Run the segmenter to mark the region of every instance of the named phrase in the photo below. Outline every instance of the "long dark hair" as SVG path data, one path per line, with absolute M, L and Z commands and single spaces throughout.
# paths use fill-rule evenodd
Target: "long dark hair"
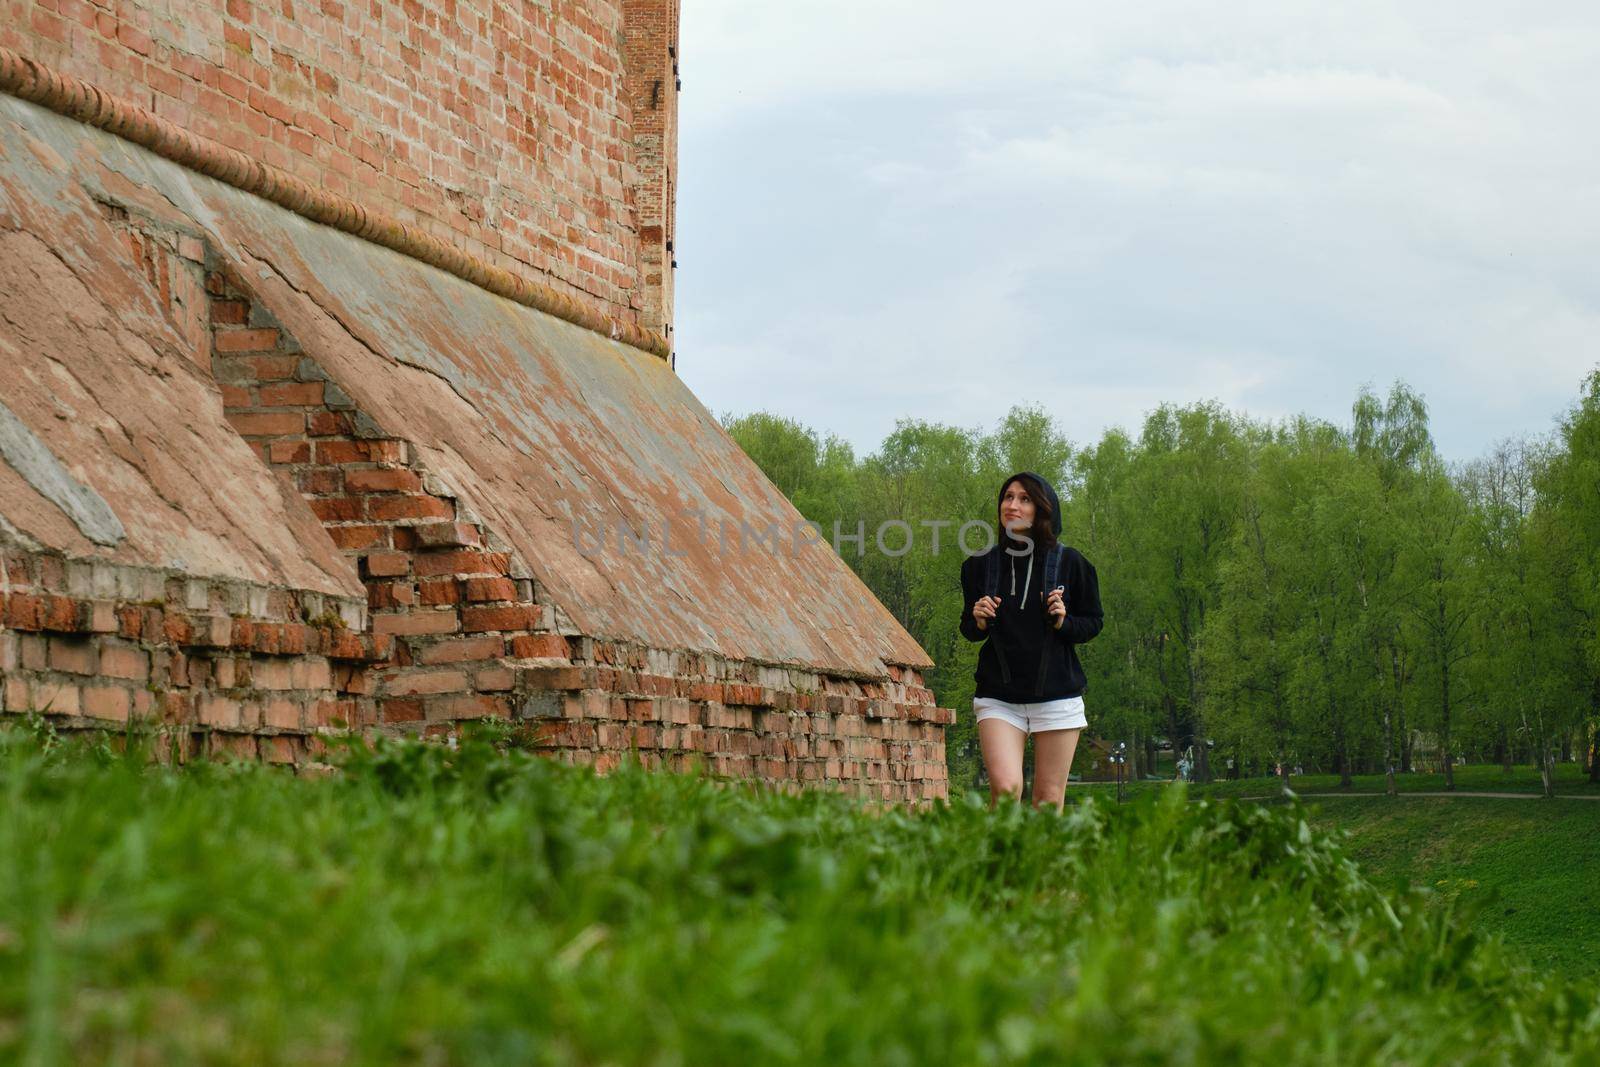
M 1054 515 L 1049 496 L 1044 487 L 1038 480 L 1026 473 L 1011 477 L 1002 487 L 999 498 L 1002 502 L 1008 488 L 1014 483 L 1021 485 L 1035 506 L 1035 514 L 1032 526 L 1026 533 L 1032 540 L 1035 549 L 1051 547 L 1057 540 L 1054 530 Z M 1002 522 L 998 522 L 998 527 L 1002 534 L 1006 533 Z M 997 502 L 997 520 L 1001 503 Z

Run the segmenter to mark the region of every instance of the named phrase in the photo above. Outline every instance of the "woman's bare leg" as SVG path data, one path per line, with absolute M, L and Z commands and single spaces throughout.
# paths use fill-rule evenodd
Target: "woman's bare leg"
M 1033 739 L 1035 744 L 1033 790 L 1033 802 L 1036 807 L 1050 805 L 1062 811 L 1067 783 L 1081 728 L 1073 728 L 1036 733 Z
M 992 718 L 979 721 L 977 725 L 983 761 L 989 781 L 992 807 L 1003 794 L 1020 801 L 1023 787 L 1023 757 L 1027 733 L 999 719 Z

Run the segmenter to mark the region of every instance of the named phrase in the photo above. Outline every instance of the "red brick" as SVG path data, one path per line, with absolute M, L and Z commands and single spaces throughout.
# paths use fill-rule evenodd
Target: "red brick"
M 421 490 L 421 480 L 414 472 L 402 468 L 351 469 L 345 472 L 345 487 L 348 492 L 355 493 L 390 492 L 415 493 Z
M 44 615 L 44 601 L 40 597 L 12 592 L 6 600 L 6 624 L 12 628 L 21 630 L 34 631 L 41 629 Z
M 478 545 L 482 540 L 477 529 L 473 524 L 444 522 L 420 524 L 412 528 L 418 547 L 429 549 L 453 547 L 466 547 Z
M 509 709 L 505 699 L 475 694 L 455 695 L 428 698 L 426 714 L 429 721 L 464 721 L 490 717 L 509 718 Z
M 226 299 L 213 299 L 210 304 L 210 315 L 212 323 L 218 325 L 243 325 L 248 319 L 249 305 L 243 301 Z
M 396 698 L 381 701 L 379 706 L 381 719 L 384 723 L 407 722 L 419 722 L 425 719 L 422 700 L 411 698 Z
M 262 386 L 258 391 L 258 405 L 264 407 L 291 407 L 314 406 L 322 404 L 324 387 L 322 382 L 285 382 Z
M 504 640 L 496 635 L 484 637 L 462 638 L 442 641 L 423 649 L 419 655 L 419 662 L 430 665 L 481 660 L 498 659 L 504 652 Z
M 91 641 L 66 638 L 51 638 L 49 644 L 49 665 L 52 670 L 82 675 L 91 675 L 97 673 L 98 663 L 97 650 Z
M 421 604 L 433 606 L 455 604 L 460 601 L 460 588 L 457 580 L 453 578 L 446 578 L 421 582 L 419 588 Z
M 307 502 L 313 513 L 324 522 L 348 522 L 362 519 L 365 506 L 364 498 L 358 497 L 330 497 L 313 499 Z
M 144 682 L 149 677 L 150 657 L 146 651 L 135 647 L 107 645 L 100 649 L 99 673 L 109 677 Z
M 415 672 L 389 676 L 383 680 L 383 691 L 390 696 L 409 696 L 461 692 L 467 690 L 467 675 L 461 670 L 443 670 L 441 671 Z
M 66 597 L 56 596 L 43 597 L 43 607 L 41 623 L 43 629 L 57 632 L 70 633 L 81 632 L 87 628 L 89 620 L 87 606 Z
M 372 616 L 372 626 L 375 633 L 407 636 L 456 632 L 460 626 L 456 610 L 420 610 L 403 614 Z
M 513 687 L 515 678 L 514 671 L 509 668 L 496 666 L 483 668 L 475 672 L 473 682 L 473 687 L 480 692 L 503 691 L 509 690 Z
M 310 413 L 308 420 L 308 433 L 313 437 L 347 436 L 352 432 L 352 424 L 346 413 L 337 411 L 317 411 Z
M 508 578 L 467 578 L 465 582 L 465 597 L 468 601 L 477 602 L 511 601 L 517 598 L 515 582 Z
M 250 356 L 246 361 L 256 379 L 263 382 L 292 379 L 295 375 L 300 363 L 300 357 L 295 355 Z
M 420 576 L 459 575 L 504 575 L 509 564 L 505 554 L 462 549 L 464 550 L 424 553 L 415 558 L 415 573 Z
M 217 352 L 226 353 L 251 353 L 271 351 L 277 347 L 279 340 L 279 331 L 274 328 L 217 329 L 214 333 L 214 347 Z
M 558 634 L 534 634 L 514 637 L 512 641 L 512 655 L 517 658 L 555 658 L 566 659 L 570 657 L 570 648 L 565 637 Z
M 381 526 L 359 524 L 355 525 L 342 525 L 326 527 L 330 537 L 337 546 L 346 550 L 364 550 L 386 545 L 388 530 Z
M 256 413 L 228 411 L 225 417 L 237 432 L 245 436 L 280 436 L 302 434 L 305 429 L 305 415 L 293 412 L 260 412 Z
M 332 441 L 320 440 L 315 443 L 314 451 L 315 461 L 323 465 L 338 465 L 363 462 L 373 462 L 375 453 L 374 445 L 378 443 L 373 441 Z
M 382 521 L 409 519 L 448 518 L 454 516 L 454 507 L 445 501 L 427 495 L 380 496 L 369 500 L 368 509 L 371 518 Z
M 519 605 L 500 607 L 469 607 L 462 610 L 462 625 L 465 632 L 520 630 L 531 629 L 536 625 L 541 613 L 537 608 Z
M 366 572 L 374 577 L 390 577 L 407 575 L 410 571 L 410 557 L 404 553 L 394 552 L 375 552 L 366 556 L 364 560 Z
M 83 714 L 89 717 L 123 722 L 127 721 L 132 705 L 131 693 L 127 688 L 112 685 L 86 686 L 82 692 L 81 705 Z
M 280 440 L 271 442 L 269 446 L 269 460 L 275 464 L 303 464 L 310 462 L 311 450 L 308 442 L 296 440 Z
M 409 582 L 369 582 L 367 588 L 369 608 L 374 611 L 387 611 L 414 606 L 417 602 L 416 588 Z

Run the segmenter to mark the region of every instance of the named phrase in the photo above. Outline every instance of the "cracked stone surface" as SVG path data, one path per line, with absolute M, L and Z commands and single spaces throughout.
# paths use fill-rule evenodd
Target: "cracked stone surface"
M 272 475 L 224 420 L 220 393 L 187 351 L 193 344 L 170 322 L 119 233 L 83 187 L 48 167 L 62 158 L 25 135 L 8 117 L 0 116 L 0 437 L 0 529 L 22 545 L 58 550 L 70 557 L 173 569 L 198 576 L 232 578 L 350 596 L 364 593 L 351 562 L 337 552 L 294 488 Z
M 0 98 L 0 185 L 14 201 L 26 193 L 58 213 L 51 232 L 57 245 L 92 243 L 81 206 L 67 213 L 61 201 L 110 197 L 155 218 L 202 232 L 260 302 L 381 432 L 411 441 L 423 463 L 525 561 L 548 596 L 581 633 L 866 677 L 882 677 L 888 663 L 927 667 L 927 656 L 829 547 L 794 536 L 802 519 L 662 360 L 499 297 L 398 254 L 312 222 L 14 98 Z M 741 539 L 741 524 L 754 532 L 776 523 L 780 536 L 775 550 Z M 606 531 L 607 545 L 600 553 L 581 552 L 573 522 L 584 532 Z M 647 531 L 648 545 L 618 545 L 622 530 Z M 15 208 L 0 205 L 0 222 L 15 230 Z M 23 407 L 31 425 L 50 418 L 40 408 Z M 90 478 L 121 515 L 121 497 Z M 138 356 L 107 356 L 101 362 L 136 363 Z M 192 397 L 184 415 L 196 422 Z

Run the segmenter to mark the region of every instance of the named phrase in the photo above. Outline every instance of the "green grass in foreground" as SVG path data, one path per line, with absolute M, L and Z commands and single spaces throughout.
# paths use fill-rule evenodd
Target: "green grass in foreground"
M 1577 977 L 1600 977 L 1600 804 L 1549 804 L 1515 800 L 1376 797 L 1348 801 L 1324 800 L 1310 817 L 1315 827 L 1348 832 L 1346 848 L 1370 879 L 1385 887 L 1415 884 L 1431 888 L 1443 905 L 1470 909 L 1474 930 L 1498 934 L 1542 969 Z
M 991 814 L 977 798 L 919 813 L 869 810 L 837 794 L 792 795 L 628 768 L 605 778 L 474 741 L 457 750 L 411 743 L 353 755 L 344 775 L 302 780 L 262 766 L 199 765 L 180 772 L 0 731 L 0 1062 L 61 1063 L 798 1064 L 1089 1063 L 1590 1063 L 1600 1056 L 1600 1009 L 1595 987 L 1534 973 L 1418 897 L 1383 893 L 1295 806 L 1188 801 L 1177 789 L 1120 808 L 1095 797 L 1059 816 L 1010 805 Z

